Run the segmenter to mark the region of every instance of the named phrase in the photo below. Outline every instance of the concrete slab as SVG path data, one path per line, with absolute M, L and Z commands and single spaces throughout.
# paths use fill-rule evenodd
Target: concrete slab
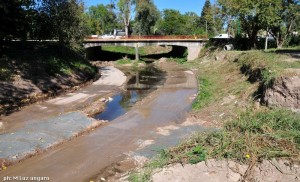
M 51 118 L 34 123 L 29 124 L 22 128 L 11 133 L 7 133 L 0 135 L 0 158 L 7 159 L 14 161 L 21 159 L 27 155 L 32 154 L 40 150 L 44 150 L 54 145 L 69 139 L 77 135 L 77 134 L 90 127 L 94 124 L 95 120 L 91 118 L 86 117 L 83 113 L 77 112 L 71 112 L 60 116 Z

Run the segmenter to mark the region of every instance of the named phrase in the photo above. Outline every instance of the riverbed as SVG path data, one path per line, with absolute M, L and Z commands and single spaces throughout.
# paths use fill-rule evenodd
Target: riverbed
M 0 177 L 9 176 L 43 176 L 50 177 L 50 181 L 88 181 L 90 177 L 98 174 L 101 170 L 110 165 L 125 158 L 130 153 L 138 149 L 140 145 L 140 141 L 154 136 L 157 128 L 176 123 L 181 123 L 190 109 L 194 97 L 197 92 L 197 81 L 193 73 L 174 63 L 170 62 L 163 62 L 156 65 L 167 73 L 165 83 L 159 87 L 144 98 L 133 105 L 131 109 L 124 114 L 114 119 L 106 125 L 73 140 L 48 151 L 42 154 L 15 165 L 0 173 Z

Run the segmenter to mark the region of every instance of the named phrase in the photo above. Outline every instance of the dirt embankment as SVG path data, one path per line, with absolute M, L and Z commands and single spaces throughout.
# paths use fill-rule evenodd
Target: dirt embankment
M 100 75 L 96 67 L 92 65 L 81 57 L 76 52 L 65 49 L 65 55 L 62 56 L 58 48 L 54 45 L 47 45 L 49 46 L 25 47 L 10 47 L 0 59 L 0 115 L 13 112 L 26 105 L 62 94 L 68 91 L 76 90 L 80 87 L 91 83 L 100 76 Z
M 255 154 L 261 147 L 265 153 L 271 154 L 274 149 L 270 145 L 258 146 L 260 142 L 265 141 L 272 143 L 279 146 L 286 140 L 286 147 L 283 152 L 288 148 L 298 144 L 297 140 L 284 138 L 277 139 L 268 138 L 269 135 L 281 137 L 285 131 L 272 126 L 273 128 L 265 124 L 264 118 L 270 110 L 262 105 L 287 108 L 292 109 L 297 109 L 300 102 L 299 75 L 297 71 L 300 67 L 299 61 L 289 56 L 257 51 L 239 52 L 235 51 L 227 52 L 212 52 L 208 51 L 202 55 L 203 57 L 190 65 L 191 69 L 198 73 L 199 79 L 199 94 L 195 102 L 194 108 L 197 108 L 191 114 L 190 119 L 196 121 L 202 121 L 202 126 L 223 128 L 226 134 L 228 126 L 227 123 L 241 117 L 240 113 L 251 112 L 255 117 L 255 113 L 263 113 L 260 118 L 248 117 L 236 133 L 241 133 L 244 128 L 250 136 L 245 144 L 242 137 L 229 136 L 228 141 L 224 137 L 221 139 L 217 137 L 220 133 L 216 134 L 211 138 L 197 138 L 198 135 L 194 135 L 182 144 L 176 147 L 167 150 L 164 156 L 154 160 L 149 163 L 136 174 L 131 174 L 129 178 L 120 179 L 135 181 L 131 179 L 145 179 L 145 181 L 194 181 L 192 180 L 212 181 L 298 181 L 300 177 L 299 166 L 297 161 L 281 159 L 280 155 L 274 155 L 268 158 L 260 157 L 258 161 Z M 255 121 L 261 121 L 256 123 L 260 125 L 267 134 L 261 134 L 255 130 L 257 132 L 248 131 L 247 124 L 253 122 L 256 128 Z M 275 111 L 269 114 L 269 119 L 278 118 L 278 122 L 286 121 L 286 115 L 281 116 L 280 112 Z M 231 155 L 240 154 L 244 164 Z M 221 154 L 217 157 L 210 157 L 215 153 L 225 153 L 228 148 L 227 154 L 231 156 Z M 206 162 L 202 162 L 202 154 L 209 155 Z M 292 132 L 298 132 L 297 126 L 293 125 L 293 131 L 289 130 L 285 133 Z M 253 141 L 251 136 L 259 136 L 260 140 Z M 190 164 L 192 159 L 197 161 L 195 165 Z M 220 158 L 224 160 L 217 161 L 211 158 Z M 222 141 L 222 145 L 217 144 L 218 139 Z M 230 153 L 231 148 L 236 149 L 234 153 Z M 238 148 L 242 142 L 243 147 Z M 296 114 L 294 120 L 298 120 Z M 278 149 L 279 154 L 282 150 Z M 195 156 L 198 158 L 189 158 Z
M 258 82 L 260 85 L 260 87 L 255 94 L 255 99 L 259 100 L 263 105 L 270 107 L 291 109 L 295 111 L 299 111 L 300 107 L 300 59 L 292 55 L 287 54 L 265 53 L 258 51 L 251 51 L 247 52 L 222 52 L 212 53 L 212 55 L 206 55 L 209 57 L 213 57 L 217 61 L 233 61 L 237 63 L 240 67 L 241 72 L 247 76 L 249 81 L 253 83 Z
M 275 107 L 290 108 L 296 111 L 300 111 L 300 74 L 296 74 L 289 76 L 279 76 L 281 77 L 275 79 L 273 84 L 269 87 L 265 88 L 263 96 L 263 102 L 265 102 L 267 106 Z M 292 70 L 291 73 L 292 73 L 296 70 Z

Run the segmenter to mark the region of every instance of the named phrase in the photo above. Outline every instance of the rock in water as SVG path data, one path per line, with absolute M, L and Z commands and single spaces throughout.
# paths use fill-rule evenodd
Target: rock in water
M 113 98 L 109 97 L 108 96 L 108 100 L 109 102 L 113 101 Z

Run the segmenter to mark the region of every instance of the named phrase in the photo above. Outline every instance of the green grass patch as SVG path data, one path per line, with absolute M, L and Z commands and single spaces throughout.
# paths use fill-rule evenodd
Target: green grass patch
M 131 182 L 146 182 L 151 181 L 151 177 L 154 170 L 158 168 L 162 168 L 164 166 L 168 164 L 169 160 L 170 157 L 168 152 L 165 150 L 160 150 L 158 155 L 154 158 L 141 169 L 141 171 L 132 172 L 129 176 L 128 180 Z
M 132 64 L 133 62 L 134 61 L 128 58 L 124 58 L 119 60 L 118 61 L 117 59 L 116 64 L 121 65 L 128 64 Z
M 120 53 L 131 55 L 135 55 L 135 49 L 134 47 L 118 46 L 102 46 L 102 50 L 111 52 Z M 143 47 L 140 47 L 139 50 L 139 54 L 142 56 L 146 54 L 145 49 L 147 48 Z
M 294 113 L 290 111 L 276 109 L 278 110 L 266 110 L 255 112 L 251 109 L 240 114 L 238 118 L 227 123 L 223 129 L 217 130 L 211 130 L 206 132 L 196 133 L 192 135 L 189 139 L 177 146 L 161 152 L 143 168 L 139 171 L 131 174 L 129 180 L 134 182 L 147 181 L 151 181 L 151 176 L 154 170 L 165 166 L 172 163 L 187 163 L 194 164 L 211 158 L 222 159 L 228 159 L 243 163 L 247 163 L 251 161 L 260 161 L 264 159 L 281 158 L 287 158 L 296 161 L 300 161 L 300 114 Z
M 274 80 L 278 77 L 285 74 L 285 69 L 290 68 L 300 68 L 300 62 L 298 61 L 286 61 L 287 57 L 283 55 L 268 52 L 256 51 L 251 51 L 240 54 L 239 57 L 238 55 L 237 61 L 242 67 L 243 68 L 245 73 L 248 74 L 253 77 L 253 80 L 258 79 L 256 80 L 261 80 L 264 85 L 266 86 L 271 85 Z
M 174 61 L 180 64 L 184 64 L 187 63 L 187 59 L 185 58 L 171 58 L 167 60 L 170 61 Z
M 199 93 L 192 106 L 194 110 L 195 109 L 200 109 L 206 106 L 210 103 L 211 103 L 214 97 L 214 86 L 211 79 L 209 78 L 200 78 L 199 81 Z
M 242 162 L 246 162 L 250 160 L 254 160 L 261 161 L 262 159 L 283 158 L 287 158 L 299 161 L 300 159 L 300 114 L 294 113 L 290 111 L 282 110 L 268 110 L 256 112 L 249 110 L 241 114 L 238 118 L 227 123 L 223 129 L 216 131 L 210 131 L 203 133 L 194 134 L 189 140 L 180 145 L 169 150 L 170 162 L 185 162 L 193 160 L 190 156 L 185 154 L 195 151 L 195 147 L 200 147 L 202 151 L 205 151 L 207 158 L 230 159 Z
M 0 81 L 8 81 L 10 80 L 12 76 L 14 71 L 12 66 L 9 62 L 9 58 L 6 56 L 4 56 L 0 58 Z
M 76 55 L 72 56 L 62 56 L 59 52 L 57 47 L 54 46 L 50 48 L 40 47 L 33 49 L 22 49 L 13 47 L 5 52 L 5 53 L 0 59 L 0 80 L 4 81 L 8 81 L 11 76 L 17 73 L 30 77 L 36 77 L 42 75 L 47 75 L 54 76 L 57 74 L 65 74 L 69 75 L 78 71 L 82 71 L 91 75 L 95 75 L 97 72 L 97 68 L 93 66 L 87 61 L 80 57 Z

